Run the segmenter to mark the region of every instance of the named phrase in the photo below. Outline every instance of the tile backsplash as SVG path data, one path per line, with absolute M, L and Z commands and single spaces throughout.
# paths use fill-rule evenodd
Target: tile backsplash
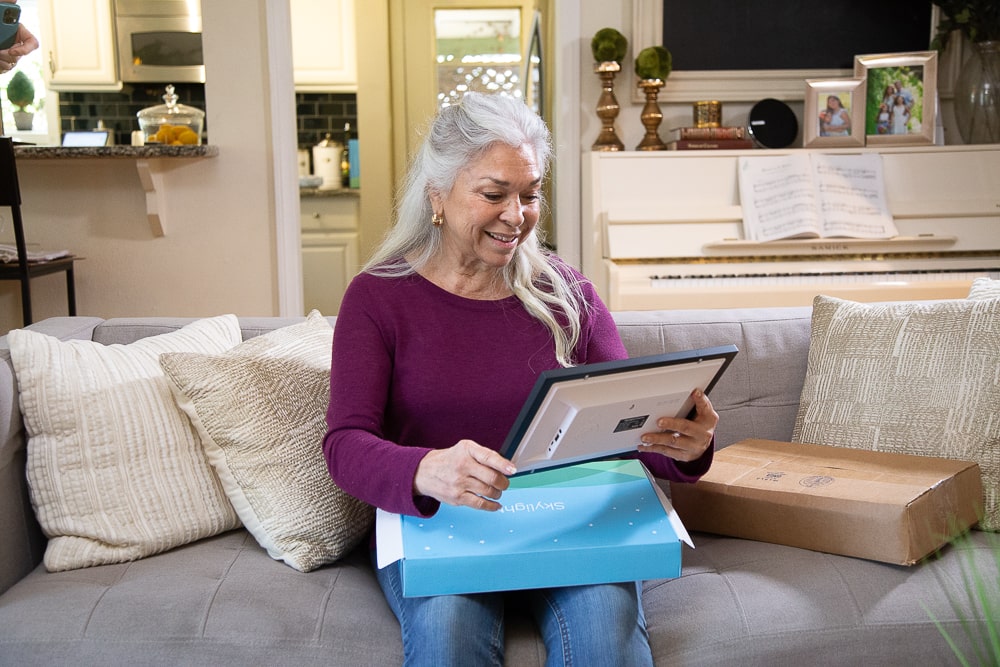
M 142 109 L 163 103 L 166 84 L 151 83 L 147 84 L 125 84 L 120 92 L 60 92 L 59 97 L 59 108 L 61 132 L 95 129 L 101 120 L 108 129 L 113 130 L 116 144 L 130 144 L 131 132 L 139 129 L 137 113 Z M 179 98 L 178 103 L 205 110 L 204 86 L 200 84 L 175 84 L 175 93 Z M 206 142 L 210 142 L 210 127 L 206 119 L 204 137 Z
M 330 133 L 333 140 L 343 141 L 345 123 L 350 123 L 352 138 L 358 138 L 356 94 L 352 93 L 296 93 L 296 103 L 298 142 L 298 148 L 309 148 L 323 139 L 326 133 Z
M 59 105 L 61 132 L 94 129 L 101 120 L 106 127 L 114 131 L 115 144 L 129 144 L 132 130 L 139 130 L 137 114 L 141 109 L 163 103 L 166 84 L 126 84 L 120 92 L 109 93 L 87 92 L 64 92 L 59 94 Z M 328 132 L 337 142 L 342 140 L 345 123 L 350 123 L 352 136 L 358 137 L 356 95 L 352 93 L 296 93 L 297 130 L 298 148 L 307 148 L 318 143 Z M 179 98 L 179 103 L 202 109 L 206 109 L 204 84 L 175 84 L 175 92 Z M 203 138 L 207 143 L 211 143 L 211 129 L 206 119 Z

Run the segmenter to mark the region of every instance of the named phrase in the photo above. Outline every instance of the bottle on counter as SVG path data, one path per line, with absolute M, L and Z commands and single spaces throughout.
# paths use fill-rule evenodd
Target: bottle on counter
M 360 189 L 360 161 L 359 138 L 352 138 L 349 142 L 350 170 L 350 187 L 353 189 Z
M 343 151 L 343 146 L 338 142 L 333 141 L 330 133 L 326 133 L 324 138 L 316 145 L 312 149 L 314 175 L 322 178 L 322 182 L 319 186 L 318 190 L 335 190 L 342 188 L 342 174 L 340 165 Z
M 350 187 L 350 151 L 349 147 L 350 137 L 350 123 L 345 123 L 344 129 L 343 148 L 341 155 L 341 159 L 340 163 L 342 187 L 346 188 Z

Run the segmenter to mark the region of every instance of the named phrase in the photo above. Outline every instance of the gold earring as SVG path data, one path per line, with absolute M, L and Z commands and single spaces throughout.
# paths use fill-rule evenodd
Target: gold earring
M 432 224 L 436 227 L 441 227 L 444 222 L 444 217 L 442 214 L 434 213 L 432 217 Z

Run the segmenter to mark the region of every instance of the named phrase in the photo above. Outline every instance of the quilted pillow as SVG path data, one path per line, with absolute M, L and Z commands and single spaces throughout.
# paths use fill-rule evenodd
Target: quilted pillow
M 1000 280 L 994 280 L 986 277 L 982 277 L 974 280 L 971 286 L 970 293 L 968 298 L 973 299 L 979 299 L 1000 298 Z
M 242 341 L 237 317 L 228 315 L 194 322 L 176 331 L 142 339 L 128 345 L 106 345 L 84 340 L 63 341 L 31 330 L 12 330 L 7 337 L 20 394 L 20 404 L 28 436 L 26 473 L 38 521 L 49 539 L 43 561 L 48 570 L 55 571 L 134 560 L 234 528 L 240 524 L 186 416 L 177 407 L 159 364 L 160 353 L 182 350 L 218 354 Z
M 197 428 L 206 451 L 245 527 L 271 557 L 301 571 L 308 571 L 335 560 L 358 543 L 372 525 L 373 509 L 339 489 L 330 478 L 322 453 L 329 388 L 333 329 L 318 311 L 311 312 L 306 321 L 264 334 L 221 354 L 172 353 L 161 356 L 161 364 L 173 386 L 177 402 Z
M 814 301 L 811 337 L 806 376 L 793 435 L 793 441 L 975 461 L 981 466 L 984 490 L 984 516 L 979 525 L 984 530 L 1000 530 L 1000 372 L 1000 299 L 862 304 L 819 295 Z

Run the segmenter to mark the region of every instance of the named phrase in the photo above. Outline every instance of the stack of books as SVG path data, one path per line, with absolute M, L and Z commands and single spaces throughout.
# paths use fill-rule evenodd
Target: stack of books
M 666 144 L 669 150 L 691 150 L 750 149 L 756 147 L 746 128 L 742 126 L 724 126 L 720 127 L 679 127 L 679 138 Z

